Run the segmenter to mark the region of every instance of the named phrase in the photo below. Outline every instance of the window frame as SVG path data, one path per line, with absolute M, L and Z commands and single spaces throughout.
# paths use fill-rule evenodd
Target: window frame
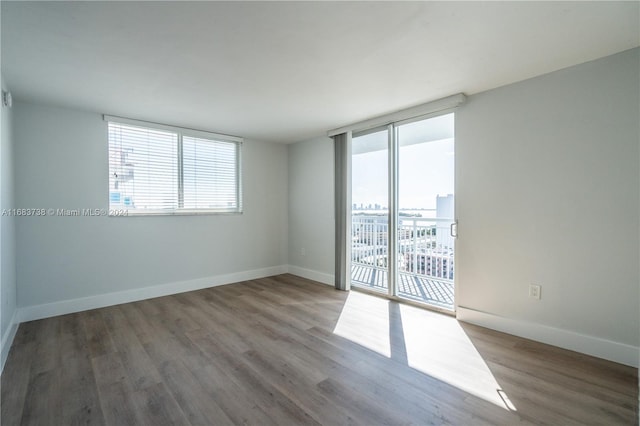
M 109 123 L 119 124 L 146 129 L 160 130 L 177 134 L 178 168 L 178 182 L 177 197 L 180 202 L 184 200 L 183 136 L 222 142 L 236 143 L 236 177 L 235 181 L 237 208 L 233 210 L 217 209 L 180 208 L 172 209 L 143 209 L 111 208 L 110 189 L 109 181 L 107 186 L 108 217 L 142 216 L 167 216 L 190 215 L 242 215 L 244 209 L 242 183 L 242 150 L 244 139 L 240 137 L 193 129 L 108 115 L 104 114 L 103 119 L 107 125 L 107 176 L 110 176 L 111 169 L 109 152 L 111 148 L 109 137 Z

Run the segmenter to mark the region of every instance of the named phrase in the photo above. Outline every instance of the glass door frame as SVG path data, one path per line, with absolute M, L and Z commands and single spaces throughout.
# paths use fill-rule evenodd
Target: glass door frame
M 398 136 L 400 126 L 448 114 L 455 113 L 452 109 L 396 121 L 388 124 L 352 132 L 352 138 L 387 129 L 388 145 L 387 143 L 388 159 L 387 171 L 388 177 L 388 220 L 387 265 L 387 294 L 356 285 L 350 284 L 350 288 L 404 303 L 454 316 L 457 308 L 456 297 L 457 279 L 454 273 L 453 309 L 449 310 L 425 303 L 418 302 L 398 296 L 398 284 L 399 280 L 398 257 L 399 189 L 399 141 Z M 349 216 L 352 221 L 351 207 L 349 204 Z M 457 219 L 454 218 L 454 223 L 457 230 Z M 454 259 L 458 256 L 454 249 Z M 351 259 L 349 259 L 349 270 L 351 267 Z M 349 282 L 351 282 L 351 273 L 349 272 Z M 350 186 L 349 190 L 350 194 L 352 190 Z M 349 240 L 347 244 L 353 244 Z
M 397 127 L 395 123 L 391 123 L 387 126 L 388 134 L 388 193 L 389 201 L 388 234 L 388 275 L 387 279 L 388 283 L 388 297 L 398 297 L 398 250 L 398 242 L 397 238 L 398 234 L 398 163 L 399 147 L 397 141 Z

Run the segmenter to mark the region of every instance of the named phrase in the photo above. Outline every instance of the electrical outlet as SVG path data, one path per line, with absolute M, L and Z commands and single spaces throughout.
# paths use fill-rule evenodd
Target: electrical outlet
M 305 248 L 301 248 L 300 253 L 301 256 L 306 256 L 306 250 Z
M 537 299 L 541 299 L 541 287 L 540 285 L 530 284 L 529 289 L 529 297 L 532 298 Z

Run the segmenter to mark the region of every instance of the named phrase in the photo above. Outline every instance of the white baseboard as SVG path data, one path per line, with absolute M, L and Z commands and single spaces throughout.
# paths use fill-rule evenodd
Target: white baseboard
M 271 267 L 202 278 L 191 280 L 164 284 L 80 298 L 67 300 L 19 308 L 17 316 L 18 322 L 24 322 L 61 315 L 120 304 L 191 291 L 265 277 L 282 274 L 288 271 L 287 264 Z
M 637 368 L 639 364 L 639 348 L 634 346 L 599 338 L 570 331 L 519 320 L 512 319 L 459 306 L 457 310 L 457 319 L 506 333 L 567 349 L 605 359 Z
M 0 344 L 0 375 L 4 368 L 7 358 L 18 328 L 19 324 L 17 320 L 18 311 L 19 310 L 15 309 L 12 317 L 9 326 L 2 337 Z
M 335 284 L 334 277 L 333 275 L 313 270 L 303 268 L 292 265 L 288 265 L 288 272 L 291 274 L 315 281 L 332 286 Z

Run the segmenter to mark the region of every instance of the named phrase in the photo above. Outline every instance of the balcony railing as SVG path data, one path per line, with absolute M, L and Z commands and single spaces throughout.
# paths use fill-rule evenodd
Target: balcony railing
M 454 240 L 449 231 L 449 227 L 453 220 L 448 218 L 429 218 L 400 216 L 398 223 L 397 243 L 398 255 L 398 295 L 453 310 Z M 384 215 L 353 215 L 352 220 L 352 280 L 355 284 L 383 291 L 388 288 L 387 280 L 388 252 L 388 217 Z

